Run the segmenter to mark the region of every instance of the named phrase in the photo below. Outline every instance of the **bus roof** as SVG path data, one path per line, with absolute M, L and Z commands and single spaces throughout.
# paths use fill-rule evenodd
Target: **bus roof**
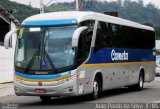
M 49 25 L 53 24 L 51 25 L 56 25 L 61 24 L 59 25 L 66 24 L 79 23 L 86 20 L 95 20 L 108 22 L 110 23 L 123 25 L 132 27 L 148 30 L 153 31 L 155 30 L 151 27 L 147 26 L 134 22 L 120 18 L 107 15 L 99 13 L 94 12 L 78 11 L 65 11 L 61 12 L 56 12 L 46 13 L 42 14 L 34 15 L 26 19 L 22 22 L 22 26 L 32 26 Z

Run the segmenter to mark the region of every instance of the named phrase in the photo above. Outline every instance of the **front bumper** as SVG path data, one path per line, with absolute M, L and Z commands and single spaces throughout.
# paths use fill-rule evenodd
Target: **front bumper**
M 39 87 L 38 82 L 30 82 L 24 81 L 17 79 L 14 80 L 14 84 L 15 94 L 19 96 L 74 96 L 78 94 L 77 87 L 77 78 L 69 78 L 59 81 L 50 82 L 46 83 L 48 82 L 42 82 L 42 86 L 40 86 Z M 43 89 L 47 91 L 44 93 L 36 93 L 35 89 Z

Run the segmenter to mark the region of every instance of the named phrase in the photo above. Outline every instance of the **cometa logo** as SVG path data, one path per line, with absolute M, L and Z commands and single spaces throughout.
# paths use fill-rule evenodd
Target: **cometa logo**
M 128 53 L 126 53 L 126 51 L 119 53 L 121 52 L 115 52 L 114 48 L 111 53 L 111 57 L 112 61 L 126 60 L 128 60 Z

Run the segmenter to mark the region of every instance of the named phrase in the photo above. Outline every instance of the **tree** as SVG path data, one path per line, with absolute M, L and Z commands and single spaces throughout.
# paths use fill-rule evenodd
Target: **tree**
M 143 7 L 144 5 L 143 0 L 138 0 L 138 4 Z
M 155 27 L 156 39 L 159 40 L 160 40 L 160 26 L 156 26 L 158 27 Z
M 122 6 L 122 0 L 118 0 L 117 3 L 119 6 Z
M 155 26 L 151 23 L 144 23 L 144 25 L 152 27 L 153 27 Z

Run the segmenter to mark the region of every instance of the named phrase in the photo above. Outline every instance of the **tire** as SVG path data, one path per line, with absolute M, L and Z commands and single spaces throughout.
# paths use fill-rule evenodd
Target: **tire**
M 142 73 L 140 73 L 138 84 L 135 85 L 136 90 L 139 91 L 143 90 L 144 86 L 144 74 Z
M 95 77 L 93 84 L 93 91 L 90 95 L 90 100 L 94 100 L 98 99 L 98 98 L 100 94 L 101 87 L 100 82 L 99 82 L 97 77 Z
M 52 97 L 50 96 L 40 96 L 40 98 L 42 101 L 43 102 L 50 102 Z

